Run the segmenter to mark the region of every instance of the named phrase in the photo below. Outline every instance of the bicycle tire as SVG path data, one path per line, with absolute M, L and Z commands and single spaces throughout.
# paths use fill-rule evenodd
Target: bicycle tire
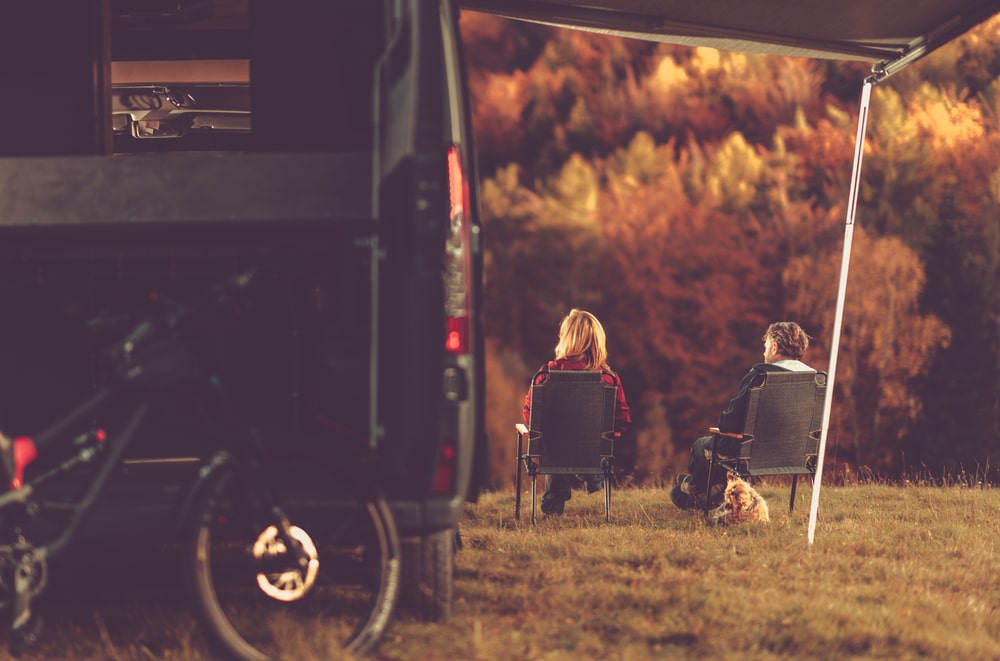
M 251 511 L 235 466 L 229 464 L 210 475 L 193 504 L 184 555 L 197 612 L 212 647 L 229 657 L 249 661 L 288 658 L 336 658 L 341 651 L 359 655 L 371 651 L 380 642 L 393 617 L 399 592 L 401 567 L 400 545 L 391 512 L 384 499 L 378 498 L 350 502 L 285 504 L 291 525 L 306 531 L 304 538 L 313 542 L 318 566 L 307 593 L 287 602 L 264 592 L 292 585 L 281 597 L 298 594 L 309 581 L 308 576 L 289 568 L 272 573 L 263 571 L 253 549 L 266 539 L 269 522 Z

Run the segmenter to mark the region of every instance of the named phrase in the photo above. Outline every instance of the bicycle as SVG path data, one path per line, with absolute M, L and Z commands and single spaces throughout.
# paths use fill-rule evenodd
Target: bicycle
M 392 514 L 379 489 L 374 461 L 363 455 L 332 469 L 340 491 L 297 493 L 279 477 L 258 433 L 239 414 L 218 375 L 203 374 L 194 346 L 199 327 L 244 297 L 256 275 L 252 270 L 217 285 L 200 305 L 185 307 L 158 296 L 152 313 L 146 314 L 104 352 L 108 375 L 99 390 L 59 421 L 34 436 L 0 440 L 0 467 L 10 485 L 0 497 L 0 597 L 11 610 L 10 651 L 16 656 L 38 637 L 39 621 L 31 603 L 47 586 L 49 561 L 73 546 L 85 518 L 142 428 L 152 405 L 181 389 L 212 400 L 220 414 L 214 419 L 225 431 L 180 506 L 185 522 L 177 543 L 177 556 L 194 599 L 197 615 L 212 646 L 229 657 L 256 661 L 291 654 L 335 658 L 338 650 L 362 654 L 376 647 L 392 619 L 399 589 L 400 549 Z M 83 491 L 71 504 L 46 501 L 47 487 L 82 473 L 85 477 Z M 37 519 L 68 510 L 69 516 L 44 541 L 32 542 Z M 122 325 L 121 316 L 102 315 L 88 324 L 99 331 Z M 46 469 L 30 474 L 29 465 L 40 457 L 49 459 Z M 97 418 L 109 418 L 110 427 L 94 426 Z

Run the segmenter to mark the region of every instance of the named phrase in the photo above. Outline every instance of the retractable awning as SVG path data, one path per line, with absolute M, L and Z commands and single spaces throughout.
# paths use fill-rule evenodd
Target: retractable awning
M 831 59 L 849 59 L 879 62 L 930 51 L 956 37 L 1000 11 L 1000 0 L 769 0 L 459 0 L 462 8 L 549 25 L 580 29 L 612 35 L 693 46 L 706 46 L 718 49 Z
M 459 0 L 462 8 L 558 27 L 580 29 L 609 35 L 694 46 L 777 55 L 874 62 L 872 74 L 863 81 L 853 165 L 847 209 L 842 260 L 831 347 L 828 383 L 818 459 L 809 517 L 808 543 L 814 542 L 820 490 L 839 349 L 862 162 L 872 86 L 1000 12 L 1000 0 L 572 0 Z

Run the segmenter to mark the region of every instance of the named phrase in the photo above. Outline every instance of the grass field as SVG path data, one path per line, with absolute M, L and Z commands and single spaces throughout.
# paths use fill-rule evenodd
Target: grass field
M 604 523 L 601 497 L 575 492 L 564 516 L 530 525 L 530 512 L 515 521 L 513 491 L 489 493 L 467 508 L 461 527 L 463 547 L 457 555 L 456 613 L 448 623 L 427 624 L 401 614 L 373 659 L 381 661 L 454 661 L 503 659 L 644 661 L 650 659 L 1000 659 L 999 488 L 868 486 L 824 487 L 815 544 L 806 543 L 809 487 L 801 488 L 795 514 L 787 514 L 788 487 L 763 485 L 760 489 L 771 505 L 772 522 L 712 529 L 696 514 L 675 510 L 663 489 L 631 488 L 613 492 L 611 523 Z M 199 632 L 183 606 L 154 592 L 143 591 L 130 602 L 104 594 L 58 599 L 42 644 L 27 659 L 206 659 Z

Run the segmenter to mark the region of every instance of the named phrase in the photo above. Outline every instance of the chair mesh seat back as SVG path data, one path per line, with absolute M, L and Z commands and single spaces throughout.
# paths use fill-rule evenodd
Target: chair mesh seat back
M 528 453 L 540 457 L 539 473 L 602 473 L 602 457 L 613 456 L 614 411 L 617 386 L 606 382 L 602 377 L 607 372 L 558 370 L 545 373 L 543 382 L 533 385 L 530 422 L 530 436 Z
M 804 474 L 812 472 L 807 465 L 808 456 L 817 452 L 818 439 L 826 388 L 826 375 L 821 372 L 768 372 L 761 386 L 752 388 L 749 397 L 744 435 L 751 438 L 741 445 L 740 458 L 746 464 L 748 474 Z

